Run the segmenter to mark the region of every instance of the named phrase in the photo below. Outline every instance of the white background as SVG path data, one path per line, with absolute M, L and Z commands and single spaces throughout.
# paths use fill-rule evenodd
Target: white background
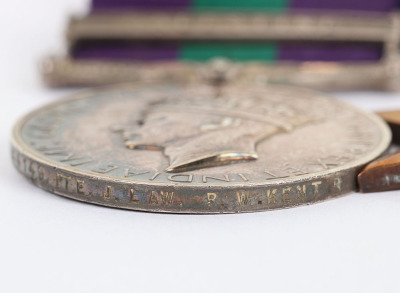
M 81 0 L 24 0 L 2 0 L 0 11 L 0 96 L 1 110 L 0 165 L 0 292 L 247 292 L 400 292 L 400 191 L 370 194 L 355 194 L 319 204 L 280 211 L 232 215 L 168 215 L 125 211 L 84 204 L 53 195 L 35 187 L 14 170 L 10 158 L 10 133 L 12 125 L 21 115 L 36 107 L 65 95 L 67 91 L 46 89 L 40 80 L 37 65 L 40 58 L 51 52 L 60 52 L 63 45 L 62 35 L 69 13 L 86 11 L 87 4 Z M 333 95 L 370 110 L 400 108 L 400 94 L 376 93 L 343 93 Z

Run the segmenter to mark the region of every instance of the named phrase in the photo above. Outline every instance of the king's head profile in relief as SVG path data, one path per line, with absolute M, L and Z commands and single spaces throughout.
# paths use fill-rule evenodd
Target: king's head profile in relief
M 289 105 L 282 104 L 279 100 L 265 101 L 265 99 L 237 97 L 211 99 L 191 98 L 167 98 L 148 104 L 138 120 L 121 129 L 125 145 L 128 149 L 162 151 L 169 160 L 169 164 L 165 172 L 179 172 L 254 160 L 258 158 L 256 147 L 258 143 L 278 133 L 291 132 L 297 127 L 316 121 L 315 117 L 309 117 L 305 112 Z

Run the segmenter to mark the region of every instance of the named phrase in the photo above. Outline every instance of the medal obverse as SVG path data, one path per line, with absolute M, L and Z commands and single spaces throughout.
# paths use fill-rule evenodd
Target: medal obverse
M 83 92 L 68 99 L 51 104 L 28 114 L 17 123 L 13 132 L 13 161 L 16 168 L 36 185 L 51 192 L 77 200 L 112 207 L 145 211 L 181 213 L 226 213 L 260 211 L 308 204 L 339 196 L 356 190 L 356 176 L 363 166 L 380 155 L 390 143 L 390 131 L 384 122 L 376 116 L 309 90 L 280 86 L 250 85 L 244 86 L 228 84 L 222 87 L 194 84 L 143 87 L 131 85 L 124 85 Z

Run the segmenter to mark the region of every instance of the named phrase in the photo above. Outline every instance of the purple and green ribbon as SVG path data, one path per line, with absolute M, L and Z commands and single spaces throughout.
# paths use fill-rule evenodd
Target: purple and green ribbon
M 382 47 L 378 44 L 364 44 L 356 43 L 352 44 L 334 43 L 260 42 L 179 42 L 172 43 L 156 42 L 137 43 L 124 40 L 114 41 L 106 40 L 100 41 L 81 41 L 72 52 L 74 58 L 85 59 L 144 61 L 168 61 L 172 60 L 185 61 L 206 61 L 216 57 L 225 57 L 235 61 L 261 61 L 265 62 L 284 61 L 365 61 L 378 60 L 382 54 Z M 201 12 L 208 11 L 218 12 L 231 11 L 243 12 L 250 11 L 258 11 L 282 13 L 288 13 L 303 10 L 328 11 L 353 11 L 388 12 L 396 10 L 400 0 L 279 0 L 92 0 L 92 13 L 108 11 L 189 11 Z
M 340 10 L 386 12 L 393 11 L 398 5 L 399 0 L 307 0 L 92 0 L 92 11 L 108 10 L 175 10 L 198 11 L 219 11 L 224 10 L 235 11 L 263 11 L 288 12 L 294 10 L 304 9 L 325 10 Z

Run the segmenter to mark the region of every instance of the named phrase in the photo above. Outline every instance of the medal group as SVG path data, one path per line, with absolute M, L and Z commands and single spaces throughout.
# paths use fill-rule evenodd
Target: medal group
M 393 138 L 397 142 L 398 112 L 380 113 L 381 118 L 305 88 L 339 90 L 398 90 L 400 78 L 398 51 L 400 40 L 400 17 L 396 14 L 394 1 L 335 1 L 334 6 L 331 1 L 242 1 L 174 0 L 155 2 L 132 0 L 117 1 L 93 0 L 90 13 L 82 17 L 71 17 L 66 34 L 68 52 L 66 56 L 54 56 L 43 61 L 42 74 L 47 86 L 58 87 L 111 85 L 103 88 L 83 91 L 66 100 L 48 105 L 28 114 L 17 123 L 13 132 L 13 163 L 20 172 L 41 188 L 76 200 L 107 206 L 136 210 L 181 213 L 231 213 L 267 210 L 313 203 L 358 190 L 365 192 L 398 189 L 398 154 L 372 162 L 384 153 Z

